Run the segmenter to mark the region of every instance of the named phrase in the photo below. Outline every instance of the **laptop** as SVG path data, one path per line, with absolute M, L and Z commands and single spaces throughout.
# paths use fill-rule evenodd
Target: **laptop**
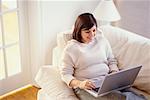
M 121 70 L 115 73 L 111 73 L 106 75 L 104 79 L 100 85 L 101 86 L 95 86 L 99 88 L 97 88 L 90 90 L 85 89 L 85 91 L 86 91 L 95 97 L 102 96 L 103 96 L 111 92 L 115 92 L 116 90 L 120 90 L 131 87 L 133 84 L 142 66 L 141 65 L 139 66 L 134 67 Z

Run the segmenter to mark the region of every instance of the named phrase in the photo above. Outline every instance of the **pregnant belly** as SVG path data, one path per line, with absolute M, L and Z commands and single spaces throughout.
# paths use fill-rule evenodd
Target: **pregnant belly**
M 95 64 L 97 65 L 88 66 L 85 68 L 81 70 L 75 70 L 75 72 L 74 76 L 79 79 L 89 79 L 94 78 L 107 74 L 109 71 L 109 67 L 105 64 Z

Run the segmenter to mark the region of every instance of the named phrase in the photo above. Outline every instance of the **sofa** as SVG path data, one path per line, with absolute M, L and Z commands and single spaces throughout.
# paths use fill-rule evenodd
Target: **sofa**
M 143 94 L 148 100 L 150 100 L 150 39 L 148 39 L 137 34 L 118 27 L 116 27 L 109 25 L 105 25 L 107 26 L 101 26 L 99 29 L 103 31 L 103 35 L 107 38 L 110 43 L 111 46 L 114 54 L 118 61 L 118 66 L 120 69 L 124 69 L 128 67 L 139 65 L 143 65 L 133 85 L 134 90 L 138 92 L 139 94 Z M 36 83 L 41 87 L 41 88 L 38 93 L 38 100 L 79 100 L 79 99 L 74 93 L 72 89 L 67 87 L 67 85 L 62 81 L 60 76 L 58 67 L 60 66 L 62 52 L 68 40 L 69 40 L 73 37 L 71 37 L 72 30 L 68 30 L 68 31 L 58 33 L 57 36 L 57 45 L 53 50 L 53 61 L 52 65 L 46 65 L 41 67 L 35 78 Z M 110 100 L 115 100 L 112 98 L 110 98 Z

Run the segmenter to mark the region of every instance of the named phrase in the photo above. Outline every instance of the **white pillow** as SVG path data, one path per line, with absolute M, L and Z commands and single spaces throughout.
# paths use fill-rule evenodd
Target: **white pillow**
M 63 50 L 65 47 L 67 43 L 67 41 L 71 40 L 72 38 L 72 30 L 66 30 L 68 31 L 61 32 L 57 34 L 57 45 L 54 49 L 53 47 L 53 53 L 52 57 L 53 55 L 52 59 L 53 57 L 52 61 L 52 65 L 56 66 L 58 68 L 60 66 L 61 62 L 61 57 Z
M 58 69 L 56 67 L 48 66 L 43 66 L 39 71 L 35 79 L 38 85 L 46 92 L 49 97 L 53 98 L 53 100 L 78 100 L 76 96 L 71 88 L 68 88 L 68 87 L 61 79 Z
M 57 34 L 57 46 L 61 48 L 64 48 L 67 42 L 68 41 L 72 39 L 72 30 L 67 30 L 69 31 L 65 31 Z

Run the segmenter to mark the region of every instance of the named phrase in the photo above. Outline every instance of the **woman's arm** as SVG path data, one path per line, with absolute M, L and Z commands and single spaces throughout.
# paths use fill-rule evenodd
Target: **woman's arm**
M 76 53 L 71 53 L 73 52 L 69 50 L 68 52 L 67 49 L 65 49 L 62 56 L 62 63 L 60 67 L 60 72 L 62 80 L 70 87 L 73 88 L 90 89 L 95 88 L 95 86 L 92 82 L 88 80 L 82 81 L 78 80 L 73 76 L 74 72 L 74 64 L 75 66 L 73 59 L 73 55 L 70 54 L 78 54 Z M 78 55 L 74 56 L 77 57 L 77 56 Z
M 71 56 L 69 50 L 68 52 L 66 48 L 63 52 L 61 63 L 60 67 L 59 67 L 62 80 L 69 86 L 69 85 L 71 81 L 72 80 L 76 78 L 73 76 L 74 72 L 74 63 Z
M 107 48 L 106 53 L 107 55 L 108 65 L 110 69 L 110 72 L 115 72 L 119 71 L 118 67 L 117 66 L 117 60 L 114 56 L 112 52 L 112 49 L 110 45 L 108 40 L 106 38 L 106 43 L 107 47 L 105 48 Z

